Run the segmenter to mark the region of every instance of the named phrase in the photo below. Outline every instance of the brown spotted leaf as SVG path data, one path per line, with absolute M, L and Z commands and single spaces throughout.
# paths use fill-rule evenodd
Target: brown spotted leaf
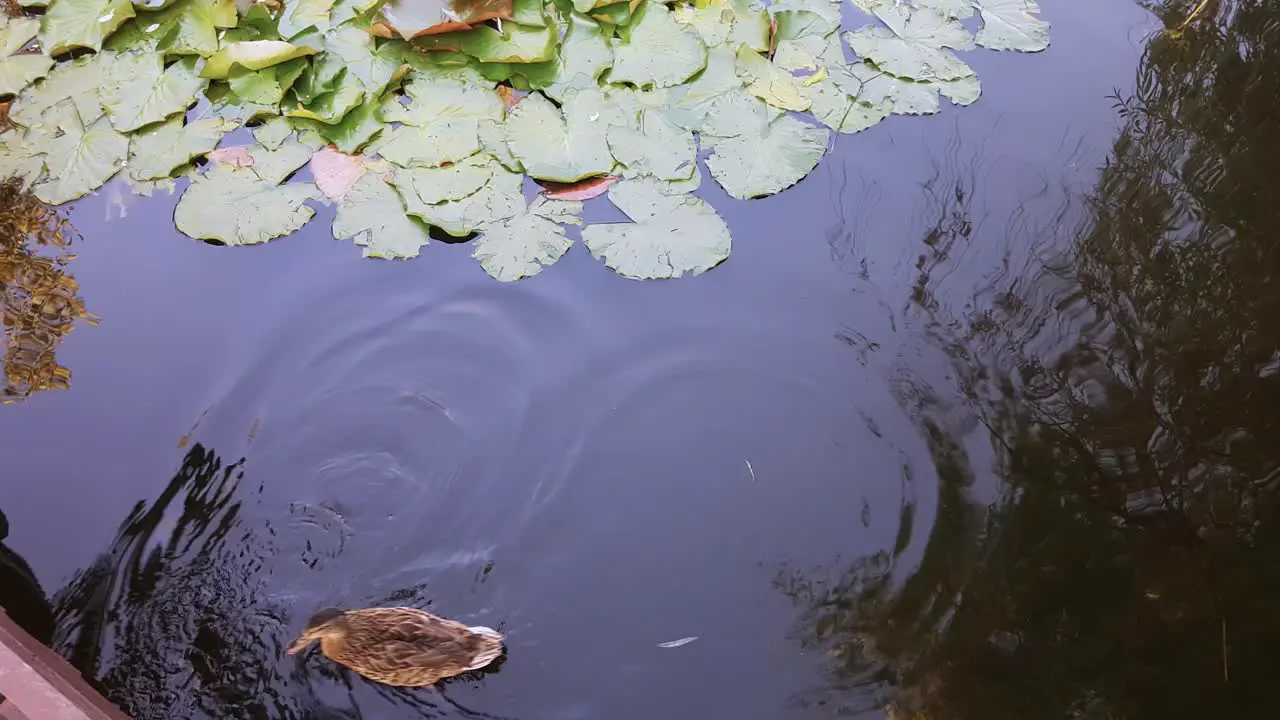
M 582 201 L 597 197 L 605 193 L 610 185 L 620 179 L 616 176 L 593 177 L 576 183 L 558 183 L 547 181 L 543 181 L 539 183 L 544 189 L 543 193 L 548 199 Z

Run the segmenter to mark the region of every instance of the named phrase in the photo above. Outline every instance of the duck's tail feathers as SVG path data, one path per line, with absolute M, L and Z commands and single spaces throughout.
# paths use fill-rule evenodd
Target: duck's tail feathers
M 504 647 L 502 635 L 495 630 L 486 626 L 471 626 L 469 630 L 484 639 L 483 647 L 475 657 L 468 670 L 476 670 L 482 668 L 492 662 L 502 654 Z

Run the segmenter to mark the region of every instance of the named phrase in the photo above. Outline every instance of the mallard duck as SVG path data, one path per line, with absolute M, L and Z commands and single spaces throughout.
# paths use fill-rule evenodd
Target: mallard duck
M 323 655 L 371 680 L 389 685 L 417 687 L 431 685 L 443 679 L 485 667 L 503 652 L 503 636 L 493 629 L 481 626 L 472 627 L 410 607 L 389 607 L 343 611 L 331 608 L 320 610 L 309 619 L 301 635 L 288 650 L 291 655 L 305 649 L 314 641 L 319 640 Z

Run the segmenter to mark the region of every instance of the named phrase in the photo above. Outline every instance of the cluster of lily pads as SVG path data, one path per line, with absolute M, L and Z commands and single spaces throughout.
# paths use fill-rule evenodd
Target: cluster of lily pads
M 1048 46 L 1048 24 L 1038 18 L 1036 0 L 849 0 L 869 24 L 841 34 L 842 0 L 283 0 L 19 0 L 26 10 L 0 27 L 0 96 L 14 95 L 7 115 L 16 126 L 0 136 L 0 177 L 22 179 L 41 200 L 56 205 L 90 194 L 119 173 L 138 193 L 147 194 L 189 178 L 173 215 L 178 230 L 194 238 L 245 246 L 288 235 L 312 220 L 311 200 L 336 204 L 332 235 L 361 244 L 367 257 L 416 257 L 432 229 L 462 238 L 478 232 L 472 253 L 500 281 L 531 276 L 563 255 L 572 243 L 565 225 L 581 224 L 582 201 L 605 193 L 632 221 L 583 226 L 580 237 L 591 253 L 628 278 L 665 278 L 706 271 L 728 256 L 732 239 L 722 218 L 693 192 L 703 179 L 697 159 L 730 196 L 744 200 L 776 193 L 805 178 L 827 151 L 832 131 L 854 134 L 896 114 L 938 113 L 941 95 L 962 106 L 976 101 L 981 91 L 975 72 L 953 52 L 984 47 L 1033 52 Z M 251 125 L 253 143 L 219 147 L 227 133 Z M 531 202 L 524 193 L 526 175 L 543 187 Z M 293 177 L 308 164 L 312 182 Z

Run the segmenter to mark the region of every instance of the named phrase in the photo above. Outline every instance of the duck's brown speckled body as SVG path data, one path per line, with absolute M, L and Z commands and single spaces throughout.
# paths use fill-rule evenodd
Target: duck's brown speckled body
M 488 627 L 470 627 L 414 608 L 391 607 L 343 611 L 328 609 L 317 612 L 308 622 L 302 634 L 289 649 L 290 654 L 303 650 L 318 639 L 324 655 L 371 680 L 393 686 L 426 686 L 456 675 L 488 665 L 503 652 L 503 637 Z

